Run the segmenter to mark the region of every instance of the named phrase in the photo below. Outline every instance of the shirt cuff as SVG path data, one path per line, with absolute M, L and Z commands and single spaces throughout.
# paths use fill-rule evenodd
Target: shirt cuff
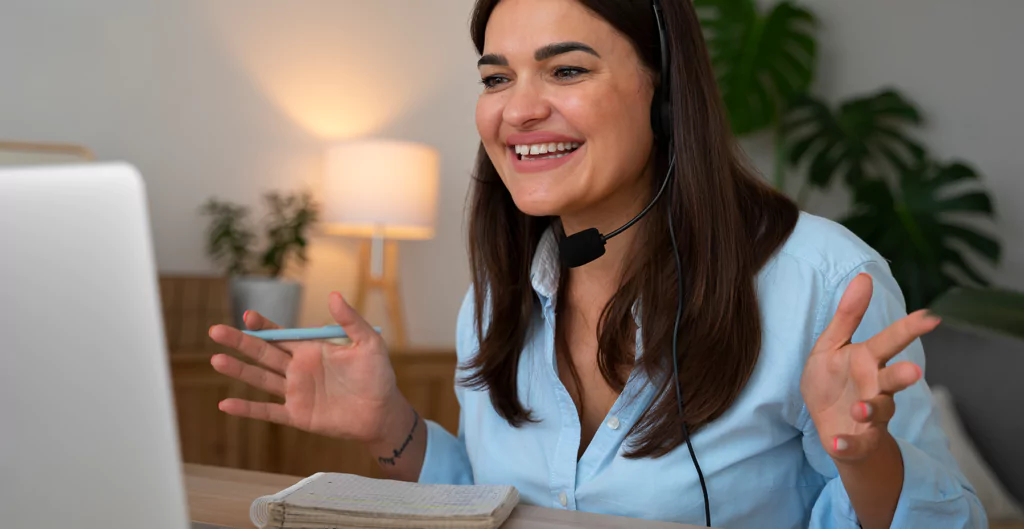
M 915 528 L 928 529 L 938 527 L 958 528 L 963 527 L 973 527 L 971 507 L 965 493 L 964 488 L 951 470 L 943 466 L 921 449 L 906 440 L 895 437 L 902 455 L 904 474 L 903 486 L 891 526 L 910 529 Z
M 418 480 L 419 483 L 434 484 L 473 484 L 472 468 L 464 444 L 434 421 L 425 420 L 427 427 L 427 442 L 424 460 Z

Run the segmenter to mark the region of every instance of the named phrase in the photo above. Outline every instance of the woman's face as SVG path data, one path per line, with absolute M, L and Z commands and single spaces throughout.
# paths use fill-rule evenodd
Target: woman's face
M 650 126 L 650 105 L 653 89 L 651 78 L 629 40 L 575 0 L 501 0 L 488 20 L 484 53 L 479 68 L 484 87 L 477 106 L 476 122 L 484 147 L 519 209 L 530 216 L 560 216 L 568 234 L 592 226 L 604 227 L 630 219 L 649 198 L 649 161 L 654 140 Z

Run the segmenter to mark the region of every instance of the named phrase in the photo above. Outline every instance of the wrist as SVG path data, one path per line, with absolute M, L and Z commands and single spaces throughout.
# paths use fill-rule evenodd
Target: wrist
M 853 472 L 864 471 L 881 467 L 898 466 L 902 464 L 902 456 L 898 444 L 893 436 L 886 430 L 882 430 L 875 446 L 861 457 L 854 459 L 846 459 L 832 456 L 833 461 L 840 471 L 849 471 Z
M 842 482 L 861 526 L 867 529 L 890 527 L 902 494 L 904 471 L 904 463 L 901 450 L 895 438 L 887 432 L 883 432 L 876 446 L 863 457 L 853 460 L 843 460 L 833 458 Z
M 387 405 L 383 408 L 381 424 L 376 435 L 366 441 L 368 448 L 374 453 L 389 453 L 408 436 L 417 416 L 415 410 L 403 395 L 396 391 L 394 396 L 389 400 Z

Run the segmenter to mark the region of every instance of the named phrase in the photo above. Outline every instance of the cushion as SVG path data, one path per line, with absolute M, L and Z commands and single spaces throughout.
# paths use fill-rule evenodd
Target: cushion
M 971 484 L 984 507 L 990 520 L 1005 522 L 1024 522 L 1024 510 L 1008 493 L 994 474 L 991 468 L 978 452 L 976 447 L 966 432 L 956 410 L 951 393 L 944 386 L 933 386 L 932 391 L 934 404 L 942 426 L 948 437 L 950 450 L 964 475 Z

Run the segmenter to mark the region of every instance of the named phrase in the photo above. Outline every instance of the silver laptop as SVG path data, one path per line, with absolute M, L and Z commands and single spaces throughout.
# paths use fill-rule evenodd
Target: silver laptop
M 122 163 L 0 169 L 0 416 L 0 526 L 24 528 L 133 529 L 185 529 L 191 526 L 185 497 L 144 185 L 136 169 Z

